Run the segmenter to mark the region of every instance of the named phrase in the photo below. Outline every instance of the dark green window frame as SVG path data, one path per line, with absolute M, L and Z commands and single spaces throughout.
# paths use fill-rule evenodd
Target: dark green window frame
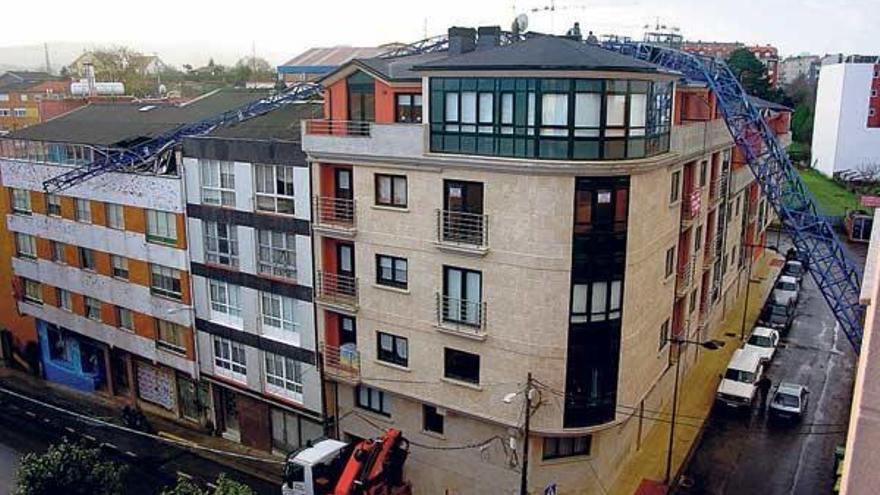
M 505 78 L 431 78 L 429 84 L 431 140 L 430 147 L 432 152 L 527 158 L 573 160 L 608 160 L 645 158 L 669 151 L 673 82 L 636 80 Z M 566 125 L 543 125 L 543 96 L 553 94 L 566 95 Z M 598 94 L 600 109 L 598 126 L 576 123 L 576 102 L 579 94 Z M 622 126 L 606 126 L 609 96 L 625 97 Z M 643 125 L 634 126 L 629 117 L 633 94 L 645 94 L 645 116 Z M 491 123 L 484 119 L 489 111 L 492 117 Z M 465 98 L 474 103 L 462 105 Z M 455 108 L 446 108 L 454 102 Z

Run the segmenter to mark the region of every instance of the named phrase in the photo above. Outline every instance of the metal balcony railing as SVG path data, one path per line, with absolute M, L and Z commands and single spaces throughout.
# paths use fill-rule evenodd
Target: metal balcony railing
M 442 210 L 437 210 L 437 234 L 439 242 L 456 244 L 482 248 L 488 248 L 488 215 Z
M 360 377 L 361 369 L 361 358 L 360 353 L 354 345 L 350 344 L 345 344 L 341 346 L 334 346 L 322 344 L 322 352 L 324 360 L 324 369 L 327 374 L 341 379 L 357 381 Z
M 314 200 L 314 204 L 316 215 L 316 223 L 321 226 L 339 227 L 351 229 L 355 227 L 355 201 L 351 199 L 317 196 Z
M 697 218 L 700 212 L 702 197 L 702 192 L 700 189 L 696 189 L 685 195 L 681 208 L 681 224 L 689 226 Z
M 366 121 L 334 120 L 336 119 L 311 119 L 306 121 L 306 134 L 311 135 L 328 135 L 344 137 L 370 137 L 372 122 Z
M 704 270 L 710 268 L 714 262 L 715 254 L 715 244 L 714 240 L 711 240 L 704 245 L 703 260 L 702 262 Z
M 454 298 L 438 293 L 437 292 L 436 297 L 438 323 L 441 327 L 465 334 L 475 336 L 481 336 L 485 334 L 486 312 L 486 301 L 471 301 Z
M 710 182 L 709 186 L 710 190 L 709 200 L 712 205 L 722 200 L 721 194 L 722 186 L 722 178 L 718 177 Z
M 691 259 L 683 265 L 678 267 L 676 281 L 676 295 L 679 297 L 686 295 L 691 287 L 693 282 L 693 263 Z
M 351 306 L 356 306 L 358 301 L 358 279 L 354 277 L 327 272 L 318 270 L 318 274 L 317 295 L 319 300 L 334 304 L 339 304 Z

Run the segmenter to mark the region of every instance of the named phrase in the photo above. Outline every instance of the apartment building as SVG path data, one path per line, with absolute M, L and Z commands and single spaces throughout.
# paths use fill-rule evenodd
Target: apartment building
M 0 76 L 0 132 L 7 132 L 45 121 L 51 118 L 84 105 L 87 101 L 80 99 L 69 99 L 65 98 L 70 92 L 70 81 L 64 78 L 55 77 L 45 72 L 15 71 L 9 71 Z
M 677 355 L 668 339 L 707 336 L 745 286 L 745 232 L 760 236 L 752 175 L 738 158 L 710 91 L 656 66 L 560 37 L 535 37 L 502 46 L 499 28 L 451 28 L 448 51 L 387 58 L 355 59 L 320 80 L 325 88 L 325 118 L 306 122 L 302 146 L 312 164 L 317 326 L 325 377 L 328 421 L 341 439 L 369 437 L 390 426 L 402 429 L 412 443 L 406 470 L 416 493 L 509 493 L 518 491 L 524 441 L 530 445 L 529 490 L 537 494 L 554 484 L 559 493 L 601 493 L 654 422 L 643 420 L 637 410 L 661 410 L 672 398 L 671 362 Z M 536 390 L 529 438 L 523 438 L 524 392 L 529 372 Z M 699 355 L 692 347 L 681 351 L 684 366 L 691 366 Z
M 265 115 L 184 141 L 183 159 L 186 181 L 186 202 L 197 344 L 199 351 L 200 376 L 212 399 L 209 416 L 224 437 L 256 448 L 286 454 L 323 435 L 321 378 L 318 366 L 313 301 L 310 168 L 300 147 L 299 121 L 322 115 L 322 104 L 302 103 L 288 105 Z
M 771 87 L 776 87 L 780 81 L 780 73 L 778 49 L 770 44 L 762 45 L 746 45 L 740 42 L 687 41 L 682 44 L 682 50 L 692 53 L 724 59 L 727 59 L 732 52 L 738 49 L 745 48 L 752 52 L 755 56 L 767 69 L 767 77 Z
M 93 104 L 51 121 L 19 130 L 2 140 L 0 167 L 3 221 L 0 231 L 0 326 L 4 327 L 3 350 L 5 357 L 45 379 L 85 391 L 99 393 L 174 418 L 202 424 L 210 398 L 197 383 L 198 373 L 193 327 L 191 282 L 183 184 L 174 154 L 131 171 L 104 173 L 50 195 L 44 192 L 43 182 L 91 162 L 103 152 L 143 141 L 188 122 L 194 122 L 240 106 L 263 95 L 240 91 L 219 91 L 185 105 Z

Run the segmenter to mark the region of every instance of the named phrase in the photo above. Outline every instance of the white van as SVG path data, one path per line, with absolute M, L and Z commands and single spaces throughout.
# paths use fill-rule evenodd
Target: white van
M 731 359 L 716 392 L 716 400 L 730 407 L 736 408 L 741 407 L 751 407 L 757 392 L 757 383 L 763 375 L 763 360 L 759 354 L 746 349 L 736 349 Z

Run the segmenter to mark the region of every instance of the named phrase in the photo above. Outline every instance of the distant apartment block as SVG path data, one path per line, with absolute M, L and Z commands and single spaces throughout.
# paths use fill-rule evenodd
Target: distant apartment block
M 70 81 L 64 78 L 55 77 L 43 72 L 9 71 L 0 76 L 0 134 L 19 129 L 42 122 L 86 104 L 86 100 L 66 98 L 70 92 Z
M 815 84 L 818 79 L 819 69 L 821 65 L 821 58 L 817 55 L 799 55 L 797 56 L 787 57 L 780 62 L 780 83 L 785 84 L 790 84 L 800 77 L 804 77 L 807 83 L 811 84 Z
M 777 48 L 771 45 L 748 45 L 738 42 L 685 41 L 682 46 L 683 51 L 724 59 L 728 58 L 735 49 L 746 48 L 754 54 L 762 63 L 767 69 L 767 76 L 771 86 L 776 87 L 780 81 L 779 57 Z
M 828 176 L 844 171 L 877 166 L 880 162 L 880 63 L 876 58 L 872 60 L 823 64 L 820 70 L 815 113 L 812 144 L 813 166 Z

